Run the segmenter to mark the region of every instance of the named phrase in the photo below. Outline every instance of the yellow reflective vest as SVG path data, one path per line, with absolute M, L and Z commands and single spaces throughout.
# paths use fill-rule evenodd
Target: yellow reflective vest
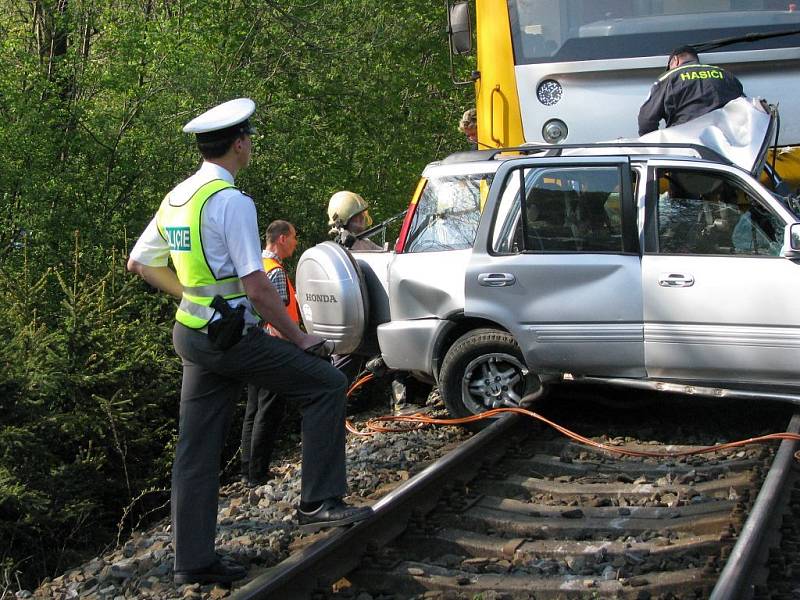
M 169 244 L 170 256 L 183 289 L 181 301 L 176 313 L 176 320 L 189 328 L 200 329 L 206 326 L 214 316 L 215 310 L 210 306 L 215 295 L 219 295 L 226 299 L 238 298 L 245 295 L 240 279 L 236 275 L 218 280 L 212 273 L 205 256 L 200 233 L 201 219 L 203 208 L 212 195 L 224 189 L 233 188 L 232 184 L 220 179 L 216 179 L 203 184 L 184 204 L 173 204 L 170 193 L 163 200 L 156 215 L 156 223 L 160 234 Z

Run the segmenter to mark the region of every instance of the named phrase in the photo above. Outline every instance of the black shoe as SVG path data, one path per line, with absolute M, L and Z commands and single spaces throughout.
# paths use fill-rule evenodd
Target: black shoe
M 365 365 L 365 370 L 373 374 L 373 376 L 377 378 L 382 377 L 386 373 L 387 369 L 384 361 L 382 357 L 377 357 L 368 361 Z
M 331 498 L 324 501 L 319 508 L 311 512 L 304 512 L 298 508 L 297 512 L 300 530 L 306 533 L 312 533 L 324 528 L 342 526 L 361 521 L 371 516 L 373 512 L 370 507 L 358 507 L 349 505 L 338 498 Z
M 174 572 L 174 584 L 179 585 L 198 583 L 202 584 L 215 583 L 228 583 L 242 579 L 246 576 L 247 569 L 243 566 L 237 563 L 229 562 L 224 562 L 218 558 L 215 562 L 205 568 L 179 571 Z

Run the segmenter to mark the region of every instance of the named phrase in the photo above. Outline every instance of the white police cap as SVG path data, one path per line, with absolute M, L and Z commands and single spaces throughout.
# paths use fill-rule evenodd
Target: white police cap
M 210 141 L 234 137 L 238 135 L 255 133 L 248 119 L 255 111 L 255 102 L 248 98 L 238 98 L 221 104 L 212 108 L 193 119 L 183 127 L 183 131 L 187 133 L 194 133 L 198 135 L 198 141 Z

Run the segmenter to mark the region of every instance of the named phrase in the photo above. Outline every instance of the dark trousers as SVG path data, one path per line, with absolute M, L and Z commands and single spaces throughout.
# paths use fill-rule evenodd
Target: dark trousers
M 326 361 L 304 352 L 290 342 L 267 335 L 259 328 L 253 327 L 238 344 L 226 351 L 215 350 L 205 334 L 176 324 L 173 330 L 173 346 L 183 362 L 183 367 L 178 440 L 173 467 L 171 505 L 176 571 L 203 568 L 216 560 L 214 547 L 222 450 L 230 422 L 233 404 L 238 398 L 244 383 L 270 389 L 298 408 L 302 416 L 302 448 L 301 499 L 308 503 L 346 494 L 345 451 L 345 400 L 346 378 Z
M 241 461 L 242 475 L 253 482 L 260 481 L 268 476 L 271 459 L 280 426 L 285 414 L 286 402 L 283 397 L 267 389 L 259 388 L 254 385 L 248 385 L 248 397 L 243 420 L 241 446 Z

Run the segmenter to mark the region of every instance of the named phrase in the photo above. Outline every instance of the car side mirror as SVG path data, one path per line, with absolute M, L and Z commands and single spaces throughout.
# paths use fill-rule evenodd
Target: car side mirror
M 789 226 L 789 246 L 784 252 L 784 257 L 792 259 L 800 259 L 800 223 L 794 223 Z

